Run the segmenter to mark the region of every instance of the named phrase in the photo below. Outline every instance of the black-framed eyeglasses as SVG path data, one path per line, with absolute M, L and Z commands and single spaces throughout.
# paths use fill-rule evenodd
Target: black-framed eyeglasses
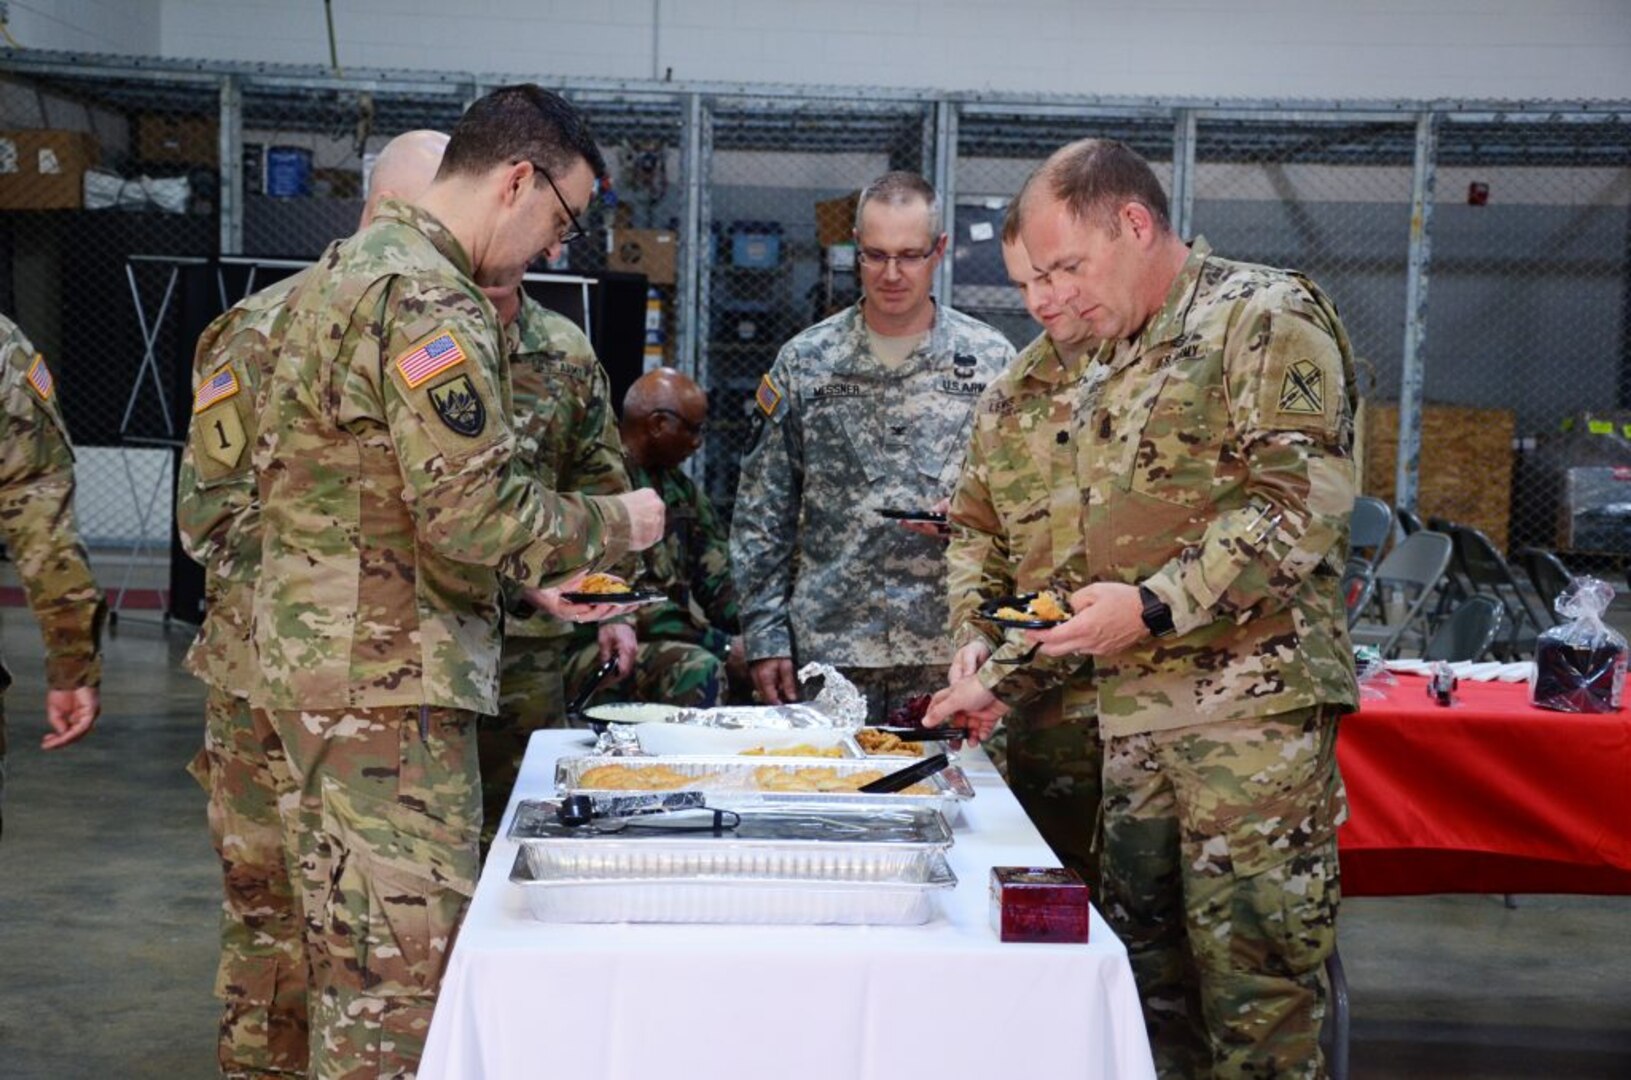
M 650 413 L 669 416 L 678 421 L 692 436 L 701 437 L 707 430 L 707 420 L 700 423 L 693 422 L 675 410 L 664 408 L 653 408 Z
M 915 269 L 925 264 L 939 253 L 941 244 L 937 239 L 928 250 L 919 252 L 911 251 L 893 254 L 876 249 L 862 248 L 857 249 L 857 257 L 863 265 L 885 270 L 890 262 L 895 262 L 902 270 Z
M 536 171 L 543 175 L 566 213 L 570 221 L 570 227 L 559 236 L 559 243 L 563 245 L 571 244 L 587 235 L 587 231 L 569 204 L 546 168 L 536 162 L 531 162 Z

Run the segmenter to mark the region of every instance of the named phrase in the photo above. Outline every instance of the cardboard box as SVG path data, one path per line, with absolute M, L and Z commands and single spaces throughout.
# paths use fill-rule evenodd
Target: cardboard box
M 84 132 L 43 129 L 0 131 L 0 210 L 78 209 L 83 205 L 83 178 L 85 171 L 99 164 L 99 145 L 94 135 Z
M 138 117 L 136 147 L 138 156 L 143 162 L 165 164 L 214 166 L 218 160 L 219 145 L 217 119 L 213 117 L 157 114 L 143 114 Z
M 860 191 L 855 191 L 843 197 L 821 201 L 815 204 L 817 243 L 823 246 L 853 243 L 854 226 Z
M 674 232 L 666 230 L 632 229 L 613 229 L 608 232 L 607 268 L 611 270 L 644 274 L 651 284 L 672 284 L 676 281 L 677 237 Z

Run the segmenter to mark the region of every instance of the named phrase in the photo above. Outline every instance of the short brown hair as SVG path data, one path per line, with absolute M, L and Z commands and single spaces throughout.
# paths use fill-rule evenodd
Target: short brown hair
M 1011 244 L 1019 241 L 1022 222 L 1022 206 L 1027 192 L 1040 171 L 1040 167 L 1030 173 L 1010 200 L 1007 206 L 1002 225 L 1001 240 L 1002 244 Z
M 1114 235 L 1119 233 L 1118 210 L 1127 203 L 1134 202 L 1144 206 L 1150 213 L 1159 231 L 1167 232 L 1171 230 L 1168 199 L 1149 164 L 1123 142 L 1106 139 L 1084 139 L 1067 145 L 1054 153 L 1038 172 L 1050 194 L 1065 204 L 1074 218 L 1080 221 L 1092 221 L 1104 226 Z
M 904 170 L 894 170 L 881 175 L 869 183 L 859 195 L 856 211 L 855 230 L 859 231 L 864 208 L 870 201 L 897 206 L 920 200 L 925 203 L 930 212 L 931 233 L 937 240 L 943 231 L 943 215 L 939 197 L 934 187 L 922 175 Z
M 584 114 L 561 96 L 531 83 L 499 87 L 471 104 L 452 131 L 437 176 L 482 175 L 495 168 L 525 160 L 548 170 L 553 177 L 565 173 L 580 159 L 587 163 L 597 180 L 606 176 L 606 163 L 591 134 Z

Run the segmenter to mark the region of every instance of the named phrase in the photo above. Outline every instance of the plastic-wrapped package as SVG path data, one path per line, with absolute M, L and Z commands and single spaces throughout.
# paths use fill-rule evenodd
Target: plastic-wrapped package
M 1556 612 L 1568 621 L 1539 635 L 1536 648 L 1536 670 L 1531 682 L 1530 701 L 1538 707 L 1577 713 L 1605 713 L 1619 710 L 1627 666 L 1627 644 L 1625 638 L 1602 621 L 1615 593 L 1611 585 L 1592 577 L 1575 578 L 1556 600 Z

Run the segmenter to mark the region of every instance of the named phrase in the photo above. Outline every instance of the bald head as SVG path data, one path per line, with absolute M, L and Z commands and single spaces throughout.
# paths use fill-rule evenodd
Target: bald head
M 634 461 L 644 467 L 675 468 L 700 447 L 705 429 L 708 407 L 707 396 L 692 379 L 672 368 L 659 367 L 641 376 L 631 385 L 624 398 L 621 431 L 626 450 Z
M 379 154 L 371 174 L 360 226 L 365 227 L 370 223 L 381 201 L 386 197 L 415 203 L 435 178 L 450 136 L 435 130 L 415 130 L 400 135 L 389 141 Z

